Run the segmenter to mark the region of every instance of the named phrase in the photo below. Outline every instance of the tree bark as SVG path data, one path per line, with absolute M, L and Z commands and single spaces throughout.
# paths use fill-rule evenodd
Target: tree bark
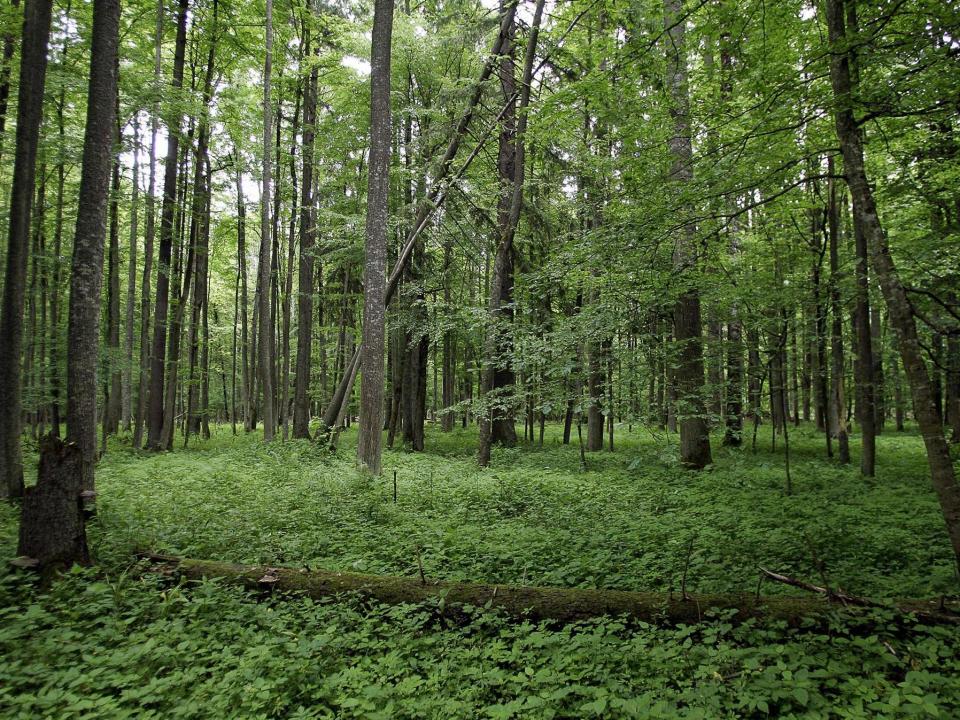
M 79 482 L 83 469 L 83 454 L 75 443 L 65 443 L 52 435 L 41 439 L 37 485 L 26 490 L 22 506 L 17 555 L 35 561 L 43 572 L 50 573 L 77 563 L 87 565 L 90 559 L 86 540 L 83 504 Z
M 67 442 L 76 444 L 80 448 L 82 469 L 78 490 L 93 490 L 96 458 L 96 385 L 104 246 L 116 117 L 118 28 L 120 11 L 119 0 L 95 0 L 87 112 L 77 217 L 71 271 L 67 342 Z
M 847 42 L 842 0 L 827 0 L 827 21 L 832 48 L 831 61 L 831 78 L 835 103 L 835 126 L 844 159 L 844 171 L 853 201 L 854 211 L 867 239 L 871 263 L 877 275 L 887 306 L 889 321 L 896 334 L 902 362 L 909 381 L 913 398 L 914 412 L 924 440 L 933 486 L 938 498 L 957 563 L 960 568 L 960 490 L 931 389 L 930 378 L 921 353 L 913 311 L 893 260 L 877 211 L 873 195 L 865 170 L 862 133 L 853 113 L 853 88 L 845 46 Z
M 384 336 L 385 330 L 387 225 L 390 187 L 391 119 L 390 94 L 391 46 L 394 0 L 376 0 L 371 50 L 370 153 L 367 198 L 361 367 L 362 371 L 360 421 L 357 452 L 360 465 L 372 475 L 380 475 L 384 398 Z
M 0 374 L 0 427 L 0 494 L 11 497 L 21 497 L 24 488 L 21 444 L 21 356 L 23 337 L 23 312 L 36 162 L 47 66 L 47 50 L 51 22 L 52 0 L 31 0 L 26 5 L 22 35 L 15 152 L 8 221 L 8 239 L 3 300 L 0 310 Z

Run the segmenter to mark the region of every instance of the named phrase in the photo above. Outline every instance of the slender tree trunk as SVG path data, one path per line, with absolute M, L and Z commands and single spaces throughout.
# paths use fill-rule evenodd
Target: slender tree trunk
M 195 255 L 195 266 L 189 338 L 189 377 L 186 430 L 184 437 L 185 445 L 190 432 L 199 435 L 207 407 L 200 402 L 204 373 L 202 366 L 198 368 L 202 330 L 206 309 L 209 244 L 211 178 L 209 171 L 209 127 L 210 105 L 213 97 L 216 50 L 219 31 L 219 3 L 214 0 L 212 6 L 212 24 L 203 83 L 201 116 L 198 129 L 195 161 L 192 212 L 191 245 Z
M 535 56 L 544 0 L 537 0 L 525 52 L 518 107 L 512 109 L 515 81 L 512 57 L 513 39 L 512 25 L 507 28 L 501 47 L 500 80 L 507 110 L 504 114 L 498 162 L 502 184 L 512 180 L 509 208 L 504 204 L 502 195 L 498 221 L 499 235 L 489 296 L 489 316 L 491 323 L 485 348 L 482 390 L 486 400 L 492 395 L 510 389 L 515 379 L 511 363 L 498 361 L 510 348 L 510 338 L 502 337 L 501 318 L 512 321 L 514 258 L 513 242 L 523 202 L 526 130 Z M 478 461 L 483 468 L 489 465 L 492 444 L 498 442 L 508 446 L 516 443 L 513 415 L 508 409 L 496 407 L 503 402 L 496 396 L 480 422 Z M 517 112 L 520 116 L 515 125 L 513 118 Z
M 912 309 L 894 262 L 882 228 L 865 170 L 862 135 L 853 113 L 853 88 L 847 55 L 839 49 L 846 39 L 842 0 L 827 0 L 827 21 L 830 43 L 835 47 L 831 57 L 831 78 L 835 103 L 836 131 L 844 158 L 844 171 L 853 201 L 854 212 L 867 240 L 871 263 L 877 275 L 887 306 L 889 321 L 897 336 L 900 353 L 912 392 L 914 411 L 924 440 L 933 486 L 939 501 L 956 560 L 960 567 L 960 489 L 931 391 L 929 375 L 922 356 Z
M 849 444 L 845 413 L 845 367 L 842 328 L 843 328 L 843 313 L 840 296 L 839 246 L 839 212 L 836 185 L 832 177 L 829 181 L 828 196 L 828 214 L 827 212 L 831 277 L 830 281 L 831 337 L 832 385 L 830 419 L 831 430 L 835 430 L 839 451 L 838 458 L 842 464 L 850 463 Z M 831 159 L 828 163 L 828 174 L 833 174 L 833 164 Z
M 158 98 L 152 107 L 150 124 L 151 133 L 148 188 L 145 207 L 146 216 L 145 227 L 144 254 L 141 289 L 140 361 L 136 412 L 134 422 L 133 446 L 138 449 L 142 443 L 143 430 L 146 417 L 152 359 L 150 345 L 151 315 L 151 284 L 153 260 L 153 248 L 155 237 L 155 200 L 157 139 L 160 117 Z M 161 90 L 161 55 L 163 32 L 164 0 L 158 0 L 156 18 L 154 56 L 154 85 L 159 99 Z
M 302 160 L 300 226 L 300 245 L 297 306 L 297 346 L 292 434 L 294 438 L 309 438 L 310 406 L 310 388 L 313 324 L 314 252 L 316 229 L 313 205 L 313 179 L 314 147 L 318 83 L 318 69 L 314 63 L 306 86 L 302 135 Z M 305 53 L 310 55 L 310 33 L 309 24 L 305 23 L 304 31 Z
M 874 364 L 870 320 L 868 262 L 866 237 L 856 215 L 854 215 L 854 225 L 856 260 L 856 297 L 854 318 L 856 327 L 857 351 L 855 381 L 859 395 L 857 405 L 858 416 L 861 432 L 861 450 L 860 467 L 862 476 L 872 477 L 875 473 L 876 437 L 874 390 Z
M 106 369 L 104 383 L 103 437 L 101 452 L 106 452 L 107 436 L 115 434 L 118 430 L 122 405 L 121 400 L 121 373 L 118 364 L 120 348 L 120 283 L 119 260 L 119 205 L 120 171 L 119 155 L 115 148 L 109 204 L 109 245 L 107 265 L 107 316 L 105 325 L 106 357 Z M 119 142 L 119 128 L 117 128 L 116 141 Z
M 262 411 L 264 430 L 264 439 L 267 443 L 274 438 L 276 417 L 274 409 L 272 366 L 273 368 L 273 326 L 270 309 L 271 265 L 271 220 L 270 216 L 272 139 L 271 123 L 272 119 L 271 94 L 271 82 L 273 43 L 273 0 L 266 0 L 266 51 L 263 78 L 263 170 L 261 200 L 261 241 L 259 257 L 258 277 L 259 292 L 258 299 L 260 323 L 258 329 L 259 376 L 262 393 Z
M 366 471 L 374 475 L 380 475 L 384 396 L 384 344 L 387 230 L 389 195 L 389 173 L 391 142 L 390 80 L 393 13 L 394 0 L 376 0 L 371 50 L 370 152 L 368 176 L 364 285 L 360 426 L 358 440 L 358 460 Z
M 158 257 L 158 269 L 152 345 L 148 416 L 148 429 L 147 448 L 153 450 L 165 449 L 161 441 L 164 419 L 164 412 L 167 327 L 169 303 L 171 263 L 177 195 L 178 158 L 182 116 L 177 104 L 172 104 L 167 122 L 167 152 L 165 163 Z M 182 88 L 183 80 L 188 0 L 178 0 L 177 26 L 172 83 L 175 92 Z
M 884 364 L 883 360 L 884 350 L 881 310 L 878 303 L 871 303 L 871 320 L 870 324 L 872 349 L 873 369 L 875 431 L 876 435 L 882 434 L 887 415 L 884 376 Z
M 137 263 L 139 193 L 139 114 L 133 120 L 133 159 L 130 222 L 130 233 L 124 335 L 124 360 L 122 372 L 122 427 L 125 432 L 130 432 L 132 421 L 132 376 L 133 364 Z
M 701 469 L 712 462 L 708 427 L 706 422 L 703 393 L 704 375 L 699 292 L 691 280 L 682 278 L 694 270 L 698 261 L 695 236 L 696 230 L 692 222 L 686 222 L 675 244 L 673 265 L 684 286 L 674 308 L 674 333 L 679 352 L 674 378 L 676 387 L 680 425 L 680 457 L 682 465 L 694 469 Z M 666 82 L 670 95 L 673 132 L 669 142 L 673 163 L 669 177 L 681 193 L 692 181 L 692 143 L 690 126 L 685 29 L 685 21 L 681 19 L 682 0 L 664 0 L 664 17 L 666 32 L 667 75 Z
M 26 5 L 23 27 L 19 84 L 15 157 L 8 218 L 8 238 L 3 303 L 0 313 L 0 403 L 3 410 L 0 414 L 0 494 L 12 497 L 23 495 L 23 464 L 21 448 L 21 356 L 23 336 L 23 313 L 36 163 L 47 63 L 47 48 L 50 31 L 52 0 L 31 0 Z

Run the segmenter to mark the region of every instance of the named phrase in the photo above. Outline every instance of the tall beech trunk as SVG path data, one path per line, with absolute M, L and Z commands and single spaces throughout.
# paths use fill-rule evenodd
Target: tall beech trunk
M 692 469 L 701 469 L 712 462 L 708 425 L 706 421 L 703 393 L 704 373 L 699 292 L 692 279 L 683 277 L 694 272 L 697 264 L 696 229 L 691 220 L 684 224 L 675 243 L 673 266 L 683 285 L 674 308 L 674 335 L 678 351 L 677 366 L 672 375 L 676 390 L 680 432 L 680 460 L 683 465 Z M 669 177 L 681 193 L 693 180 L 685 24 L 681 17 L 683 10 L 681 0 L 663 0 L 664 23 L 668 40 L 665 44 L 667 64 L 666 84 L 670 95 L 670 112 L 673 124 L 669 146 L 673 161 Z
M 179 106 L 171 104 L 167 121 L 167 152 L 165 162 L 158 256 L 158 268 L 152 345 L 148 416 L 147 421 L 148 427 L 147 448 L 153 450 L 165 449 L 161 442 L 164 419 L 164 377 L 166 366 L 167 319 L 169 308 L 171 262 L 177 199 L 178 161 L 182 116 Z M 177 25 L 172 80 L 171 85 L 175 93 L 182 87 L 183 81 L 188 0 L 178 0 Z
M 371 53 L 370 143 L 367 200 L 361 366 L 362 370 L 360 419 L 357 451 L 360 464 L 370 474 L 379 475 L 381 471 L 381 454 L 384 402 L 384 374 L 387 228 L 390 185 L 391 121 L 390 92 L 391 46 L 394 0 L 375 0 Z
M 274 410 L 273 381 L 273 363 L 274 327 L 271 316 L 271 249 L 272 241 L 270 203 L 271 194 L 272 132 L 271 82 L 273 43 L 273 0 L 266 0 L 265 59 L 263 75 L 263 101 L 262 108 L 263 130 L 263 171 L 261 195 L 261 237 L 258 272 L 258 296 L 259 324 L 257 331 L 260 387 L 262 392 L 262 412 L 264 431 L 264 441 L 272 441 L 275 431 L 276 415 Z
M 35 170 L 47 64 L 47 50 L 51 22 L 52 0 L 32 0 L 26 3 L 22 36 L 15 151 L 8 220 L 8 241 L 2 307 L 0 311 L 0 404 L 4 411 L 0 412 L 0 496 L 19 497 L 24 493 L 23 464 L 21 448 L 21 356 L 23 336 L 23 311 L 30 237 L 31 216 L 35 182 Z
M 87 113 L 77 216 L 70 279 L 70 297 L 67 338 L 67 441 L 80 447 L 82 471 L 79 490 L 93 490 L 96 452 L 97 365 L 104 247 L 116 121 L 118 27 L 120 11 L 119 0 L 95 0 Z
M 312 63 L 310 75 L 305 88 L 303 113 L 300 224 L 300 248 L 298 272 L 297 319 L 297 350 L 295 368 L 292 434 L 294 438 L 309 438 L 310 404 L 310 386 L 313 328 L 314 258 L 314 252 L 316 231 L 313 194 L 313 171 L 318 82 L 318 67 Z M 310 23 L 304 23 L 305 55 L 310 56 Z
M 848 57 L 842 48 L 847 39 L 842 0 L 826 0 L 829 41 L 835 50 L 831 55 L 831 78 L 835 103 L 835 125 L 844 160 L 844 172 L 852 197 L 855 216 L 866 237 L 871 263 L 879 281 L 887 306 L 889 322 L 896 334 L 901 358 L 912 391 L 914 411 L 925 445 L 933 486 L 938 498 L 957 563 L 960 568 L 960 490 L 931 389 L 929 373 L 923 359 L 912 309 L 892 257 L 877 211 L 873 194 L 865 171 L 862 131 L 855 118 L 853 110 L 854 96 Z
M 828 432 L 835 432 L 838 445 L 838 460 L 845 465 L 850 462 L 849 441 L 846 421 L 845 378 L 845 366 L 843 340 L 843 312 L 840 295 L 839 242 L 840 222 L 836 183 L 831 177 L 828 188 L 827 231 L 828 229 L 830 266 L 830 286 L 829 290 L 831 319 L 831 388 Z M 828 174 L 833 175 L 833 164 L 832 159 L 828 163 Z

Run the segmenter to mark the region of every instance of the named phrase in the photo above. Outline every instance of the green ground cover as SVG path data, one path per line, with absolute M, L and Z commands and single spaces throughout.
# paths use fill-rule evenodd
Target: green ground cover
M 518 623 L 481 611 L 463 627 L 445 627 L 429 607 L 371 607 L 352 600 L 319 603 L 302 599 L 257 600 L 218 582 L 173 587 L 130 566 L 134 548 L 210 559 L 415 575 L 417 547 L 430 577 L 479 581 L 676 591 L 689 554 L 688 589 L 694 592 L 754 590 L 759 565 L 819 581 L 813 558 L 823 561 L 831 583 L 854 593 L 880 597 L 954 595 L 958 588 L 942 519 L 927 477 L 922 445 L 916 435 L 888 433 L 879 439 L 878 478 L 865 482 L 855 469 L 821 460 L 821 440 L 806 428 L 792 435 L 793 495 L 784 495 L 784 458 L 761 440 L 759 452 L 717 450 L 715 466 L 701 474 L 679 469 L 668 438 L 620 428 L 616 453 L 592 454 L 581 472 L 577 448 L 560 446 L 556 429 L 549 429 L 545 445 L 495 451 L 492 469 L 479 470 L 474 460 L 475 430 L 428 434 L 428 453 L 386 452 L 383 479 L 365 479 L 354 470 L 352 433 L 335 456 L 302 442 L 264 444 L 221 428 L 212 440 L 160 456 L 133 452 L 121 440 L 112 444 L 98 471 L 98 516 L 89 531 L 98 566 L 71 574 L 45 592 L 8 573 L 0 581 L 0 716 L 8 717 L 492 717 L 960 717 L 960 639 L 955 628 L 897 627 L 882 615 L 796 630 L 772 623 L 732 626 L 719 616 L 694 627 L 660 628 L 607 619 L 561 628 Z M 6 506 L 0 510 L 0 543 L 6 557 L 14 553 L 16 513 Z M 791 592 L 767 583 L 764 593 Z M 393 503 L 393 470 L 399 494 Z

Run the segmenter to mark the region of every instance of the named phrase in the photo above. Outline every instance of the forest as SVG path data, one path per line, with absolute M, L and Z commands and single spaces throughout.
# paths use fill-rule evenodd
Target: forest
M 0 717 L 19 718 L 960 718 L 960 2 L 956 0 L 332 0 L 8 0 L 0 10 L 0 288 Z

